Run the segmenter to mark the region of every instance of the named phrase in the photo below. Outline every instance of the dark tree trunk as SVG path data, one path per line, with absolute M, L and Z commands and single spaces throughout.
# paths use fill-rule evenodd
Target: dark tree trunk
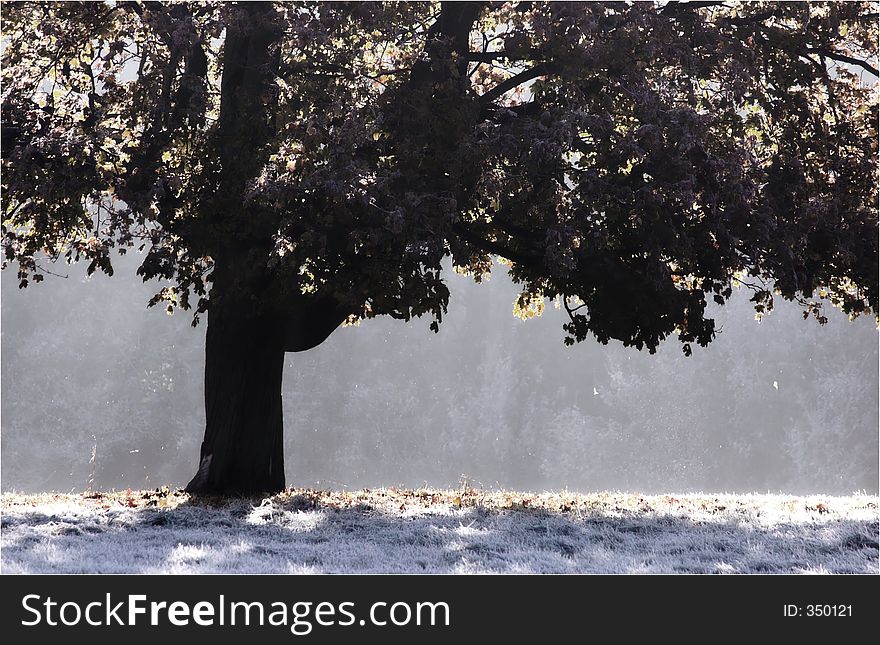
M 211 305 L 208 314 L 206 341 L 205 390 L 206 428 L 201 450 L 198 471 L 186 487 L 187 492 L 203 494 L 252 494 L 282 491 L 285 486 L 283 450 L 282 382 L 285 351 L 304 352 L 322 343 L 344 320 L 349 313 L 332 297 L 298 298 L 290 294 L 283 309 L 278 306 L 280 296 L 267 294 L 266 285 L 271 283 L 270 276 L 248 268 L 246 263 L 231 264 L 218 262 L 212 275 Z
M 304 351 L 321 343 L 348 315 L 332 293 L 309 298 L 289 291 L 267 267 L 278 225 L 276 214 L 248 207 L 243 197 L 249 180 L 258 175 L 266 160 L 265 145 L 274 134 L 277 97 L 274 89 L 280 58 L 278 40 L 285 30 L 272 3 L 241 3 L 228 30 L 224 46 L 219 126 L 211 139 L 217 162 L 216 185 L 205 192 L 199 211 L 211 234 L 201 240 L 202 252 L 214 259 L 206 341 L 205 389 L 206 425 L 198 471 L 185 489 L 192 493 L 221 494 L 248 494 L 280 491 L 285 487 L 281 393 L 284 351 Z
M 285 486 L 283 451 L 283 425 L 281 392 L 284 356 L 284 327 L 278 316 L 249 315 L 243 307 L 225 307 L 209 312 L 206 346 L 205 383 L 206 429 L 201 449 L 199 470 L 186 487 L 187 492 L 206 494 L 251 494 L 282 491 Z
M 205 195 L 201 210 L 206 221 L 210 221 L 217 238 L 206 241 L 206 252 L 215 259 L 206 340 L 205 389 L 206 425 L 198 471 L 186 488 L 189 493 L 244 494 L 281 491 L 285 486 L 281 392 L 286 335 L 285 318 L 266 296 L 268 272 L 255 258 L 269 256 L 274 223 L 263 221 L 243 206 L 242 196 L 247 180 L 257 174 L 263 162 L 262 147 L 272 134 L 272 102 L 266 103 L 267 90 L 273 83 L 279 60 L 277 41 L 283 30 L 278 24 L 279 16 L 270 3 L 242 3 L 224 43 L 220 120 L 213 142 L 219 167 L 217 188 Z

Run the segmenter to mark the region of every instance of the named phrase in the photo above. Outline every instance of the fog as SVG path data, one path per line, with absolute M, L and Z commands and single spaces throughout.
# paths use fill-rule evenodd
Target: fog
M 847 494 L 857 491 L 878 492 L 878 336 L 872 317 L 852 321 L 830 308 L 826 327 L 802 318 L 800 306 L 782 302 L 758 324 L 744 290 L 715 313 L 721 332 L 715 342 L 686 358 L 675 340 L 665 343 L 656 355 L 590 340 L 570 348 L 563 345 L 563 314 L 549 305 L 542 317 L 523 322 L 511 315 L 517 289 L 500 268 L 483 286 L 450 272 L 451 306 L 438 335 L 428 330 L 428 319 L 405 323 L 384 318 L 337 330 L 323 345 L 306 353 L 288 354 L 283 383 L 287 484 L 332 489 L 390 486 L 456 487 L 462 481 L 488 489 L 673 492 L 769 492 Z M 47 277 L 45 282 L 20 291 L 14 270 L 2 272 L 2 488 L 20 491 L 114 489 L 184 485 L 195 470 L 204 422 L 202 403 L 204 324 L 193 330 L 189 313 L 145 308 L 158 284 L 143 284 L 134 274 L 139 255 L 117 259 L 115 277 L 84 277 L 83 267 L 54 267 L 69 278 Z

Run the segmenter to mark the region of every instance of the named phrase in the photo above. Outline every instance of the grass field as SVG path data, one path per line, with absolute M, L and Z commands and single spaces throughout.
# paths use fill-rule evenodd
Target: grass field
M 696 494 L 651 496 L 623 493 L 540 493 L 379 489 L 351 492 L 292 490 L 274 496 L 251 498 L 193 498 L 182 492 L 163 490 L 103 493 L 26 495 L 6 492 L 0 499 L 2 521 L 0 562 L 3 573 L 636 573 L 878 573 L 878 498 L 874 496 L 816 497 Z

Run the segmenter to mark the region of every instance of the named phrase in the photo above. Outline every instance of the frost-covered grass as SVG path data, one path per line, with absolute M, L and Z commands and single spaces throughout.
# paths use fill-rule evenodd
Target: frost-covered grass
M 295 490 L 264 498 L 197 498 L 167 490 L 69 495 L 2 495 L 2 572 L 7 573 L 316 573 L 320 572 L 507 573 L 878 573 L 878 498 L 873 496 L 803 497 L 772 495 L 709 495 L 643 496 L 621 493 L 574 494 L 382 489 L 350 493 Z

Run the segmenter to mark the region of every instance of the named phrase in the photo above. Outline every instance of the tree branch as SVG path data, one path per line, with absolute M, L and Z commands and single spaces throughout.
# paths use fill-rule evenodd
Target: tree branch
M 724 1 L 712 0 L 687 2 L 683 3 L 676 0 L 672 0 L 667 3 L 661 11 L 661 15 L 673 15 L 684 9 L 697 9 L 724 5 Z
M 442 2 L 439 20 L 442 35 L 452 39 L 452 50 L 460 55 L 468 51 L 470 31 L 474 23 L 484 8 L 484 2 Z M 460 74 L 465 76 L 467 69 L 467 57 L 461 56 L 458 65 Z
M 517 60 L 530 60 L 534 61 L 541 53 L 537 50 L 529 50 L 523 55 L 517 55 L 506 51 L 490 52 L 476 52 L 470 51 L 465 54 L 465 58 L 470 62 L 481 62 L 490 63 L 498 59 Z
M 548 63 L 542 63 L 517 74 L 499 84 L 481 96 L 479 101 L 483 104 L 489 103 L 495 100 L 508 91 L 535 78 L 551 73 L 554 68 Z
M 880 76 L 880 70 L 877 68 L 872 66 L 867 62 L 863 60 L 845 55 L 826 49 L 812 48 L 806 50 L 807 53 L 817 53 L 832 59 L 861 67 L 875 76 Z
M 540 265 L 541 259 L 539 256 L 517 251 L 495 241 L 487 239 L 479 235 L 461 222 L 456 222 L 453 226 L 453 231 L 457 234 L 460 239 L 485 252 L 501 256 L 511 261 L 528 266 Z
M 480 119 L 483 120 L 490 118 L 494 114 L 500 111 L 511 111 L 519 117 L 527 116 L 532 117 L 539 115 L 544 109 L 541 103 L 534 100 L 526 103 L 499 108 L 498 106 L 490 104 L 484 104 L 481 109 L 480 115 Z
M 775 48 L 809 58 L 809 54 L 816 54 L 838 61 L 861 67 L 875 76 L 880 76 L 880 70 L 863 60 L 839 53 L 833 50 L 822 47 L 799 46 L 795 43 L 786 42 L 787 33 L 763 24 L 758 24 L 753 27 L 764 34 L 769 44 Z M 735 23 L 736 19 L 725 19 L 731 23 Z M 762 19 L 770 16 L 768 15 L 760 14 Z
M 426 46 L 427 52 L 427 42 L 443 37 L 450 38 L 452 42 L 452 51 L 460 55 L 458 65 L 460 76 L 466 75 L 468 61 L 464 55 L 468 49 L 470 29 L 484 7 L 484 2 L 442 2 L 440 12 L 438 17 L 427 31 Z M 436 73 L 432 69 L 430 60 L 423 56 L 413 65 L 408 85 L 413 88 L 420 86 L 430 81 Z

